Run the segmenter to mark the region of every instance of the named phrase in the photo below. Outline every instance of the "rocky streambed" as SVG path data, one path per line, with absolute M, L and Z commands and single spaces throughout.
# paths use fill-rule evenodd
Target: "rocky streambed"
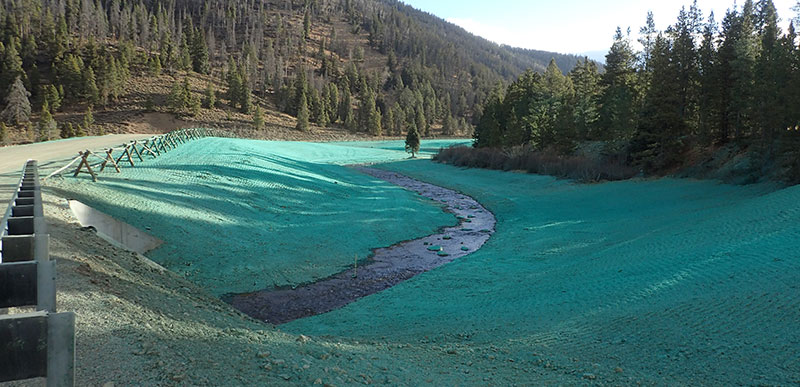
M 459 224 L 453 227 L 444 228 L 437 233 L 422 238 L 401 242 L 389 247 L 375 249 L 369 259 L 350 269 L 312 283 L 292 288 L 276 288 L 247 293 L 229 295 L 223 298 L 236 308 L 254 318 L 274 324 L 283 324 L 297 319 L 328 312 L 342 307 L 358 299 L 381 291 L 421 273 L 443 265 L 477 250 L 488 240 L 494 231 L 496 220 L 494 215 L 472 198 L 452 190 L 419 181 L 397 173 L 368 167 L 358 166 L 359 171 L 416 192 L 422 196 L 441 203 L 446 211 L 458 216 Z

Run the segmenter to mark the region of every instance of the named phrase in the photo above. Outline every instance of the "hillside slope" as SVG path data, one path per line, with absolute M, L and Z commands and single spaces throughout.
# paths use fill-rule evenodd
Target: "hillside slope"
M 254 129 L 281 128 L 277 132 L 260 136 L 287 138 L 286 130 L 308 131 L 316 127 L 347 128 L 350 132 L 398 136 L 415 127 L 424 135 L 463 135 L 471 133 L 471 122 L 491 89 L 499 82 L 508 82 L 530 67 L 541 71 L 552 57 L 565 72 L 575 65 L 579 57 L 499 46 L 436 17 L 392 0 L 234 1 L 81 1 L 1 0 L 0 5 L 0 75 L 0 107 L 21 104 L 27 91 L 30 106 L 17 111 L 32 113 L 4 117 L 8 142 L 21 142 L 89 134 L 164 130 L 163 119 L 155 119 L 147 112 L 175 113 L 182 119 L 164 126 L 208 125 Z M 18 78 L 21 86 L 12 88 Z M 300 125 L 294 117 L 303 116 Z

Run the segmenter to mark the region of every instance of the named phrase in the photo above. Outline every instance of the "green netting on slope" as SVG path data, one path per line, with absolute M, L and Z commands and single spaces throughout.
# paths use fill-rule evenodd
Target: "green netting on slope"
M 800 281 L 800 206 L 800 186 L 772 192 L 768 186 L 727 186 L 713 182 L 668 179 L 581 185 L 542 176 L 452 167 L 424 161 L 389 164 L 383 167 L 472 195 L 498 218 L 496 232 L 485 246 L 472 254 L 335 311 L 284 325 L 281 329 L 305 334 L 347 336 L 360 341 L 415 343 L 433 342 L 437 348 L 458 348 L 459 361 L 489 359 L 498 375 L 513 374 L 516 367 L 547 373 L 545 365 L 612 377 L 617 369 L 653 384 L 758 384 L 767 375 L 772 384 L 790 384 L 800 372 L 795 349 L 800 339 L 795 322 L 800 321 L 800 294 L 795 287 Z
M 441 226 L 455 224 L 454 216 L 445 213 L 434 203 L 396 186 L 370 177 L 340 165 L 402 159 L 408 155 L 381 149 L 355 148 L 338 145 L 292 142 L 269 142 L 210 138 L 187 143 L 161 157 L 124 170 L 122 174 L 103 173 L 98 184 L 86 179 L 68 178 L 55 183 L 65 194 L 164 239 L 165 244 L 147 255 L 169 269 L 182 274 L 216 294 L 243 292 L 286 285 L 295 285 L 326 277 L 348 268 L 355 256 L 365 258 L 372 248 L 387 246 L 433 233 Z

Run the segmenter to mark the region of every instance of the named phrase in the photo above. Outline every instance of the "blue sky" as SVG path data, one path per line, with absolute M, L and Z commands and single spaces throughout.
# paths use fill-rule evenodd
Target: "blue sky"
M 616 26 L 631 27 L 633 38 L 645 21 L 647 12 L 652 10 L 658 28 L 662 30 L 675 21 L 682 5 L 689 5 L 690 1 L 580 0 L 542 1 L 535 0 L 402 0 L 407 4 L 440 17 L 456 24 L 475 34 L 496 42 L 520 47 L 567 53 L 606 52 L 611 44 Z M 716 21 L 720 22 L 727 9 L 733 6 L 733 0 L 698 0 L 698 5 L 706 17 L 713 9 Z M 798 0 L 773 0 L 783 21 L 784 29 L 795 15 L 791 8 Z M 742 5 L 743 0 L 737 2 Z

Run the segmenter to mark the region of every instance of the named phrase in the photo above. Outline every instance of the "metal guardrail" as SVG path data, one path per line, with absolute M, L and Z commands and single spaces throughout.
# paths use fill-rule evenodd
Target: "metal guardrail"
M 47 386 L 74 386 L 75 346 L 75 315 L 71 312 L 56 313 L 55 261 L 49 260 L 49 237 L 44 216 L 37 162 L 30 159 L 24 167 L 21 178 L 0 224 L 0 311 L 6 314 L 0 315 L 0 382 L 27 379 L 37 377 L 47 377 Z M 8 314 L 8 308 L 18 308 L 35 307 L 36 312 Z

